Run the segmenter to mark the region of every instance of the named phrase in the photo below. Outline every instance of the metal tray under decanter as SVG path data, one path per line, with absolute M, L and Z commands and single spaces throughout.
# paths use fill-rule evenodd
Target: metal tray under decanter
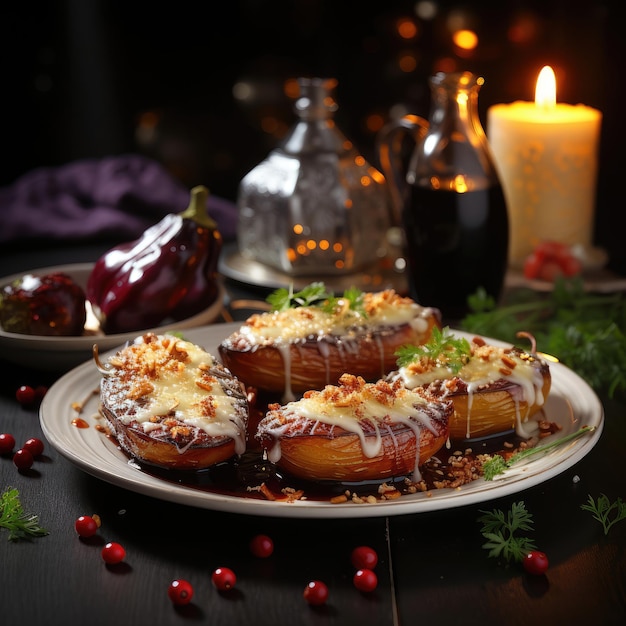
M 342 274 L 322 275 L 292 276 L 253 260 L 245 258 L 239 251 L 237 243 L 225 245 L 219 260 L 219 271 L 223 276 L 248 285 L 276 289 L 283 287 L 288 288 L 291 284 L 296 291 L 315 281 L 323 281 L 327 289 L 339 294 L 353 286 L 363 291 L 378 291 L 389 288 L 403 294 L 407 291 L 407 281 L 405 272 L 398 268 L 394 255 L 384 257 L 374 264 L 359 272 Z

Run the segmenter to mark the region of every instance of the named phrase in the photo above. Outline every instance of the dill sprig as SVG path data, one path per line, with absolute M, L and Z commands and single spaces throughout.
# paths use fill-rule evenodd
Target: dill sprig
M 483 463 L 482 467 L 484 479 L 488 481 L 493 480 L 495 476 L 502 474 L 514 464 L 519 461 L 532 455 L 542 453 L 575 439 L 585 434 L 594 432 L 596 427 L 583 426 L 582 428 L 563 437 L 557 439 L 547 444 L 524 449 L 514 454 L 507 460 L 499 454 L 495 454 Z
M 473 333 L 516 343 L 517 332 L 522 328 L 534 336 L 540 351 L 553 355 L 583 378 L 597 391 L 606 392 L 610 398 L 626 391 L 626 296 L 622 293 L 613 294 L 591 293 L 585 291 L 582 278 L 558 278 L 552 292 L 545 294 L 539 294 L 529 289 L 515 290 L 506 301 L 499 306 L 482 288 L 467 299 L 471 311 L 460 323 L 460 329 Z
M 14 541 L 47 535 L 48 531 L 41 527 L 39 524 L 38 516 L 24 512 L 19 496 L 18 490 L 14 488 L 7 488 L 0 496 L 0 528 L 6 528 L 9 532 L 9 540 Z
M 469 342 L 465 338 L 455 336 L 447 326 L 442 330 L 436 327 L 433 328 L 431 339 L 423 345 L 403 345 L 395 353 L 398 367 L 404 367 L 415 361 L 425 358 L 447 368 L 455 374 L 468 362 L 471 356 L 471 350 Z
M 605 536 L 607 535 L 611 527 L 619 521 L 626 518 L 626 503 L 618 497 L 612 504 L 605 494 L 601 494 L 596 501 L 591 495 L 589 495 L 587 504 L 581 505 L 581 509 L 591 512 L 594 518 L 602 524 Z
M 489 551 L 488 556 L 496 558 L 501 556 L 507 561 L 516 561 L 521 562 L 530 551 L 536 549 L 533 540 L 525 536 L 517 535 L 518 531 L 532 531 L 534 522 L 531 513 L 527 511 L 524 502 L 520 501 L 512 504 L 511 509 L 506 512 L 496 508 L 491 511 L 480 511 L 483 515 L 477 519 L 481 524 L 481 534 L 488 541 L 481 546 Z

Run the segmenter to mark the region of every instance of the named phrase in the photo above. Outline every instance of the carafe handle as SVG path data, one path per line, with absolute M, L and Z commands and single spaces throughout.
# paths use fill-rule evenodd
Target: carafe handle
M 382 172 L 386 179 L 391 197 L 392 219 L 392 224 L 397 227 L 401 227 L 403 198 L 407 183 L 406 179 L 410 158 L 415 148 L 424 138 L 429 129 L 429 122 L 420 116 L 408 114 L 385 125 L 379 132 L 377 136 L 376 147 Z

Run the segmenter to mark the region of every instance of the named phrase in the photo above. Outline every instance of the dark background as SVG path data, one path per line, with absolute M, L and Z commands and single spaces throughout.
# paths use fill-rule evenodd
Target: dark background
M 47 2 L 3 3 L 0 15 L 3 114 L 1 132 L 3 154 L 0 185 L 9 185 L 20 175 L 36 167 L 60 165 L 78 159 L 136 152 L 155 157 L 187 185 L 206 184 L 213 194 L 235 200 L 239 180 L 273 148 L 293 122 L 291 103 L 285 92 L 285 82 L 299 76 L 337 77 L 338 125 L 375 166 L 375 131 L 396 111 L 428 115 L 428 76 L 442 68 L 475 71 L 486 78 L 478 100 L 484 125 L 489 105 L 516 100 L 533 100 L 536 76 L 545 63 L 556 69 L 558 101 L 594 106 L 603 112 L 595 241 L 610 251 L 612 268 L 626 273 L 626 248 L 621 241 L 626 219 L 620 188 L 625 163 L 622 146 L 625 132 L 620 94 L 626 62 L 625 30 L 620 1 L 553 0 L 494 2 L 436 2 L 437 12 L 432 19 L 419 18 L 413 1 L 253 0 L 154 3 L 141 0 L 51 0 Z M 472 54 L 463 53 L 452 45 L 449 26 L 456 20 L 478 33 L 479 45 Z M 408 18 L 417 26 L 417 35 L 409 40 L 398 36 L 397 23 Z M 415 58 L 415 68 L 402 72 L 398 61 L 408 54 Z

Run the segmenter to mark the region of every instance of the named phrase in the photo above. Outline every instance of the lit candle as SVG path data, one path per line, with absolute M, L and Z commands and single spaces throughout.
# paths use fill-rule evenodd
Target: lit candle
M 534 103 L 517 101 L 509 104 L 498 104 L 489 108 L 487 114 L 487 134 L 500 176 L 509 210 L 510 232 L 509 260 L 511 265 L 519 267 L 540 241 L 550 239 L 572 246 L 579 245 L 589 249 L 592 244 L 597 168 L 597 159 L 601 121 L 600 111 L 581 104 L 571 105 L 556 102 L 556 80 L 552 69 L 547 66 L 541 70 L 537 83 Z

